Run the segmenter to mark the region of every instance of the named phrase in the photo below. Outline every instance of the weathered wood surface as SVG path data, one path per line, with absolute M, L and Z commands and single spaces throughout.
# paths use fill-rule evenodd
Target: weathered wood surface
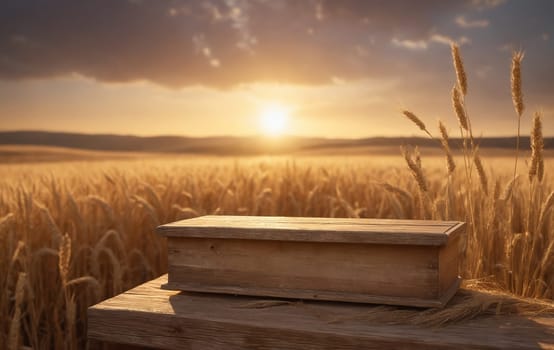
M 183 238 L 169 237 L 168 248 L 169 283 L 163 288 L 189 291 L 227 293 L 234 294 L 322 300 L 379 303 L 428 307 L 433 306 L 443 306 L 447 299 L 441 297 L 457 282 L 457 261 L 447 262 L 453 265 L 454 277 L 444 274 L 445 283 L 439 280 L 439 247 L 333 243 L 222 239 Z M 439 291 L 439 281 L 447 285 Z
M 243 239 L 316 242 L 355 243 L 418 245 L 429 245 L 438 246 L 446 244 L 449 239 L 464 231 L 465 224 L 453 221 L 405 220 L 337 218 L 274 217 L 224 216 L 215 215 L 195 218 L 162 225 L 157 228 L 158 233 L 171 237 Z
M 276 306 L 262 309 L 244 308 L 248 303 L 259 299 L 254 298 L 168 291 L 160 289 L 160 285 L 166 283 L 167 276 L 163 276 L 90 308 L 88 314 L 88 336 L 92 339 L 166 349 L 323 349 L 544 349 L 554 349 L 554 318 L 492 317 L 476 319 L 465 323 L 438 328 L 429 328 L 405 325 L 386 325 L 368 321 L 357 317 L 371 310 L 372 306 L 341 303 L 316 302 Z M 340 318 L 341 322 L 332 322 Z
M 207 292 L 320 300 L 377 303 L 426 307 L 443 306 L 454 293 L 459 283 L 458 274 L 459 243 L 465 223 L 455 222 L 407 220 L 283 217 L 204 216 L 161 226 L 157 230 L 168 237 L 168 261 L 169 283 L 163 288 L 197 292 Z
M 443 295 L 448 290 L 449 290 L 454 282 L 459 279 L 459 266 L 462 259 L 461 258 L 465 249 L 462 242 L 466 242 L 460 234 L 449 241 L 447 245 L 439 248 L 438 255 L 438 294 Z

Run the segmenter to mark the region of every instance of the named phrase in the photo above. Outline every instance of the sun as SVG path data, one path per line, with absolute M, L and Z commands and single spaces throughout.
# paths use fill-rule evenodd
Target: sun
M 272 104 L 270 105 L 266 105 L 260 112 L 259 118 L 261 131 L 268 136 L 280 136 L 286 131 L 289 119 L 290 113 L 288 109 L 284 106 L 279 104 Z

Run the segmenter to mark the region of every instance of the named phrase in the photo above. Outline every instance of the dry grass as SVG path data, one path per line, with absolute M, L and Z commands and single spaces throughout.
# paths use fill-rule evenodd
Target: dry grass
M 205 214 L 396 218 L 460 220 L 468 222 L 465 260 L 460 273 L 467 279 L 487 279 L 495 284 L 493 292 L 481 285 L 467 286 L 473 293 L 461 295 L 457 308 L 448 309 L 451 313 L 428 312 L 401 316 L 412 323 L 437 324 L 507 307 L 512 312 L 552 309 L 554 276 L 554 185 L 549 175 L 554 170 L 542 153 L 540 118 L 535 121 L 532 159 L 526 176 L 513 177 L 513 159 L 481 158 L 477 152 L 464 102 L 467 84 L 458 48 L 453 56 L 459 84 L 454 91 L 454 109 L 459 118 L 461 136 L 465 139 L 462 155 L 452 155 L 445 126 L 441 124 L 439 139 L 447 156 L 446 170 L 442 158 L 425 156 L 406 150 L 404 156 L 409 168 L 386 157 L 316 158 L 166 158 L 142 160 L 4 165 L 0 168 L 0 343 L 15 348 L 23 345 L 38 349 L 72 349 L 85 347 L 86 307 L 166 272 L 166 243 L 152 232 L 158 224 Z M 408 111 L 406 116 L 427 134 L 425 123 Z M 482 299 L 476 299 L 477 290 Z

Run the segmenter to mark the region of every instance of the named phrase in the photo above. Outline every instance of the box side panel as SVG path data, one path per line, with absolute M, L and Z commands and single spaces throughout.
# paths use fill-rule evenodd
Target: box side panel
M 215 291 L 259 295 L 261 293 L 248 293 L 254 289 L 280 291 L 279 296 L 295 298 L 321 298 L 322 294 L 329 295 L 340 294 L 374 295 L 407 298 L 434 299 L 439 298 L 438 273 L 438 247 L 358 244 L 297 242 L 191 238 L 181 239 L 171 238 L 169 244 L 169 284 L 189 285 L 195 290 Z M 337 296 L 330 300 L 346 300 Z M 295 291 L 305 291 L 299 293 L 295 295 Z
M 450 240 L 447 245 L 440 247 L 439 252 L 439 292 L 441 296 L 446 293 L 457 280 L 459 276 L 459 265 L 461 260 L 460 257 L 462 253 L 462 249 L 461 245 L 463 236 L 458 234 L 454 239 Z

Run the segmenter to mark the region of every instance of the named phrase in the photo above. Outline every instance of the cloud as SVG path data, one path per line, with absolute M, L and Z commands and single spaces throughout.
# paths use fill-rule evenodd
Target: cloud
M 457 39 L 454 39 L 448 36 L 440 34 L 434 34 L 430 37 L 430 41 L 446 45 L 450 45 L 453 43 L 455 43 L 459 45 L 470 44 L 471 40 L 465 36 L 462 36 Z
M 507 1 L 505 0 L 472 0 L 471 3 L 472 7 L 473 7 L 479 10 L 484 10 L 497 7 L 505 3 Z
M 423 40 L 400 40 L 394 37 L 391 41 L 394 46 L 406 48 L 412 50 L 425 50 L 429 47 L 427 41 Z
M 391 42 L 394 46 L 411 50 L 416 51 L 427 50 L 432 43 L 436 43 L 450 46 L 453 42 L 459 45 L 470 44 L 471 40 L 465 36 L 462 36 L 457 39 L 452 38 L 446 35 L 438 34 L 432 34 L 428 39 L 422 40 L 402 40 L 395 38 L 392 39 Z
M 459 27 L 464 28 L 484 28 L 489 26 L 489 21 L 485 19 L 479 20 L 468 20 L 463 16 L 458 16 L 455 20 L 456 23 Z
M 127 0 L 5 0 L 0 3 L 0 79 L 45 78 L 76 74 L 107 82 L 125 82 L 146 80 L 170 87 L 201 85 L 222 88 L 260 81 L 272 81 L 311 84 L 329 83 L 338 76 L 345 80 L 378 77 L 394 72 L 390 57 L 386 56 L 386 44 L 378 48 L 374 43 L 388 43 L 416 50 L 425 49 L 438 20 L 483 4 L 470 0 L 430 0 L 423 2 L 408 1 L 324 0 Z M 367 55 L 355 54 L 351 48 L 356 48 Z

